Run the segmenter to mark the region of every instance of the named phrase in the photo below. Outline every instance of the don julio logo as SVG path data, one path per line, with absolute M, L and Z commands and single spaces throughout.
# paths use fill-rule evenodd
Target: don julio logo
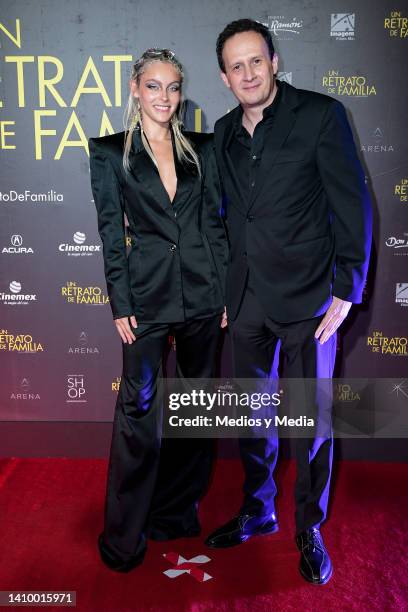
M 401 11 L 391 11 L 389 17 L 384 18 L 384 28 L 389 31 L 389 36 L 395 38 L 406 38 L 408 35 L 408 18 L 402 15 Z
M 61 295 L 66 298 L 67 303 L 84 304 L 103 305 L 109 303 L 109 298 L 103 294 L 101 287 L 95 286 L 81 287 L 74 281 L 68 281 L 65 286 L 61 287 Z
M 11 247 L 4 247 L 2 250 L 2 254 L 33 254 L 34 252 L 31 247 L 22 247 L 23 239 L 21 235 L 13 234 L 10 239 Z
M 36 294 L 25 294 L 21 293 L 22 289 L 22 284 L 18 281 L 11 281 L 9 285 L 9 289 L 10 293 L 0 292 L 0 301 L 6 305 L 24 305 L 37 300 Z
M 355 14 L 350 13 L 343 14 L 331 14 L 331 23 L 330 36 L 336 40 L 348 40 L 346 41 L 354 40 L 355 34 Z
M 396 290 L 395 299 L 396 303 L 401 305 L 402 306 L 407 307 L 408 305 L 408 283 L 397 283 L 396 286 Z
M 64 253 L 69 256 L 88 256 L 92 255 L 96 252 L 100 252 L 101 245 L 87 245 L 83 243 L 86 241 L 86 236 L 84 232 L 76 231 L 73 236 L 73 244 L 65 243 L 61 243 L 59 246 L 59 251 Z
M 386 239 L 385 244 L 388 247 L 394 249 L 394 255 L 408 255 L 408 233 L 404 233 L 402 237 L 391 236 Z
M 344 75 L 340 74 L 339 70 L 330 70 L 322 78 L 322 86 L 327 89 L 327 93 L 339 96 L 358 97 L 366 97 L 374 95 L 377 95 L 375 86 L 369 83 L 366 77 L 361 75 Z
M 384 336 L 381 331 L 374 331 L 367 339 L 367 344 L 373 353 L 378 353 L 383 355 L 406 356 L 408 355 L 407 347 L 408 341 L 408 337 L 392 337 Z
M 32 335 L 27 333 L 10 334 L 7 329 L 0 329 L 0 350 L 3 350 L 11 352 L 24 353 L 30 353 L 43 352 L 44 350 L 42 343 L 34 340 Z

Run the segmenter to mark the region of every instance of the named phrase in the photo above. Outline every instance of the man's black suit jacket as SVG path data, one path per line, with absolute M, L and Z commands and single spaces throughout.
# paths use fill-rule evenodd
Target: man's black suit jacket
M 139 131 L 134 131 L 129 158 L 131 169 L 127 174 L 122 165 L 124 132 L 89 140 L 91 180 L 92 190 L 97 211 L 98 229 L 103 245 L 104 269 L 113 317 L 118 318 L 134 314 L 137 320 L 150 323 L 168 323 L 203 317 L 222 312 L 225 302 L 224 293 L 225 273 L 228 254 L 225 232 L 220 214 L 221 202 L 221 191 L 213 148 L 213 135 L 186 133 L 200 158 L 202 171 L 201 181 L 192 167 L 178 162 L 176 154 L 177 192 L 172 203 L 160 178 L 158 170 L 143 146 Z M 124 211 L 128 219 L 131 250 L 127 257 L 124 231 Z
M 229 151 L 234 121 L 242 112 L 239 106 L 217 121 L 215 127 L 215 145 L 217 161 L 226 198 L 225 213 L 230 245 L 230 254 L 226 286 L 226 301 L 228 317 L 232 320 L 236 317 L 244 289 L 248 268 L 257 295 L 269 317 L 278 322 L 289 323 L 318 316 L 327 310 L 333 296 L 356 303 L 361 302 L 367 271 L 371 241 L 372 212 L 363 170 L 358 158 L 351 130 L 342 103 L 324 95 L 297 89 L 286 83 L 277 81 L 281 91 L 281 98 L 272 126 L 266 129 L 264 145 L 257 182 L 250 200 L 244 202 Z

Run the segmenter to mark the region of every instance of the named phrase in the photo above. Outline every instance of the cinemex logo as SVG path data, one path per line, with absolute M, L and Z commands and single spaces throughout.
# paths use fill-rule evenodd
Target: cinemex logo
M 2 250 L 2 254 L 33 254 L 34 252 L 31 247 L 22 247 L 23 239 L 21 235 L 15 234 L 11 236 L 10 240 L 12 247 L 4 247 Z
M 86 355 L 91 354 L 100 354 L 98 347 L 94 347 L 88 346 L 88 336 L 84 330 L 79 334 L 78 341 L 79 346 L 69 347 L 68 352 L 70 354 L 82 354 Z
M 22 289 L 22 284 L 18 281 L 11 281 L 9 287 L 10 293 L 0 292 L 0 302 L 6 305 L 25 305 L 29 303 L 37 300 L 36 294 L 25 294 L 21 293 Z
M 69 256 L 88 256 L 92 255 L 96 252 L 100 252 L 101 248 L 101 245 L 87 245 L 83 243 L 86 241 L 86 236 L 84 232 L 76 231 L 73 236 L 73 242 L 76 244 L 63 243 L 59 245 L 59 251 L 64 253 Z
M 383 153 L 394 152 L 394 148 L 393 145 L 384 142 L 384 136 L 383 132 L 380 127 L 374 129 L 371 135 L 371 142 L 365 144 L 361 144 L 361 151 L 365 153 Z
M 21 193 L 14 190 L 10 190 L 9 192 L 0 192 L 0 202 L 20 202 L 24 203 L 28 202 L 33 203 L 54 203 L 63 202 L 63 194 L 50 189 L 47 193 L 38 193 L 27 190 Z
M 404 233 L 402 237 L 391 236 L 386 239 L 385 244 L 388 247 L 394 249 L 394 255 L 408 255 L 408 233 Z
M 408 305 L 408 283 L 397 283 L 396 286 L 396 290 L 395 299 L 396 303 L 401 305 L 402 306 L 407 307 Z
M 303 20 L 294 17 L 292 18 L 287 18 L 283 16 L 268 16 L 267 22 L 263 24 L 270 30 L 277 40 L 289 40 L 294 38 L 301 33 L 299 32 L 303 27 Z
M 355 14 L 331 14 L 331 23 L 330 36 L 336 40 L 345 40 L 347 41 L 354 40 L 355 36 Z

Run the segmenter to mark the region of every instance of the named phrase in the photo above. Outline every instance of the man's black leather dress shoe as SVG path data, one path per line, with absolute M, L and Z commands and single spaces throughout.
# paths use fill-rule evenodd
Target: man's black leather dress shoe
M 251 537 L 257 535 L 265 535 L 275 533 L 278 529 L 278 524 L 275 513 L 273 513 L 267 517 L 260 517 L 246 514 L 242 514 L 235 517 L 227 523 L 210 534 L 205 541 L 206 545 L 213 548 L 224 548 L 234 546 L 243 543 Z
M 332 564 L 330 558 L 324 545 L 322 537 L 318 528 L 309 528 L 296 536 L 296 543 L 298 548 L 301 553 L 299 569 L 303 577 L 308 581 L 314 584 L 326 584 L 332 575 Z

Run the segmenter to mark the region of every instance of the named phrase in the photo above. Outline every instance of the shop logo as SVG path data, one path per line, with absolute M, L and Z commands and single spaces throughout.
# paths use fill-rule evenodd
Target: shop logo
M 67 396 L 66 403 L 87 403 L 86 395 L 86 391 L 84 379 L 84 374 L 72 374 L 67 376 Z
M 331 23 L 330 36 L 336 40 L 348 40 L 346 41 L 354 40 L 355 36 L 355 14 L 350 13 L 348 14 L 331 14 Z
M 396 285 L 396 289 L 395 300 L 397 304 L 399 304 L 404 307 L 408 306 L 408 283 L 397 283 Z

